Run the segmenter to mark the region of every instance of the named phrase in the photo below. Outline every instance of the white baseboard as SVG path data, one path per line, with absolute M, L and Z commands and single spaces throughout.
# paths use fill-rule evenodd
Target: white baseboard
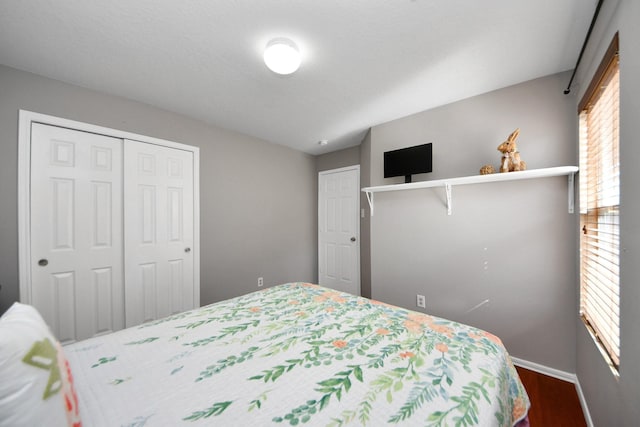
M 586 401 L 576 374 L 574 374 L 548 367 L 537 363 L 528 361 L 514 357 L 512 357 L 512 360 L 515 365 L 545 375 L 565 381 L 573 383 L 575 386 L 586 422 L 588 427 L 594 427 L 588 408 L 587 402 Z
M 576 384 L 577 378 L 575 374 L 570 373 L 552 368 L 533 362 L 528 361 L 514 357 L 512 357 L 512 360 L 515 365 L 558 379 Z
M 589 412 L 587 403 L 578 379 L 576 377 L 576 382 L 575 384 L 578 395 L 582 408 L 585 419 L 585 421 L 588 427 L 594 427 L 593 421 L 591 417 Z

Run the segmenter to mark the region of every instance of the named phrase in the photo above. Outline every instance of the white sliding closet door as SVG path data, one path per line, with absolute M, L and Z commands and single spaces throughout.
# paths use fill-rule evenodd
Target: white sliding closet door
M 125 261 L 126 299 L 126 323 L 127 327 L 189 309 L 194 308 L 194 266 L 193 261 L 194 225 L 194 195 L 193 152 L 135 141 L 125 140 L 124 160 Z
M 39 310 L 60 341 L 66 343 L 121 329 L 124 325 L 124 304 L 122 250 L 122 139 L 35 123 L 31 127 L 31 156 L 30 227 L 31 303 Z
M 19 207 L 20 301 L 35 306 L 61 342 L 65 344 L 122 329 L 199 306 L 198 170 L 199 152 L 197 147 L 20 110 L 19 155 Z

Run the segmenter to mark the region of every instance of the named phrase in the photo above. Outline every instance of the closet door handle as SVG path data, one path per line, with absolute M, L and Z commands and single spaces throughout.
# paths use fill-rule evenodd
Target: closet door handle
M 185 254 L 186 253 L 189 253 L 191 250 L 192 249 L 188 247 L 184 249 Z
M 46 259 L 41 259 L 38 261 L 38 265 L 43 267 L 48 265 L 48 260 Z

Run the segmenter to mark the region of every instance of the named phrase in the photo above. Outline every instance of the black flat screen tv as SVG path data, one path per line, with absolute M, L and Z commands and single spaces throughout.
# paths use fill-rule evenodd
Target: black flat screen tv
M 432 143 L 425 144 L 384 152 L 384 178 L 399 176 L 405 176 L 405 183 L 411 183 L 411 175 L 416 174 L 432 172 Z

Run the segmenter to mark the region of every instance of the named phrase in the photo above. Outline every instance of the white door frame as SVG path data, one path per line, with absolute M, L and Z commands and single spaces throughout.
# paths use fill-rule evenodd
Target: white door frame
M 32 300 L 31 290 L 30 205 L 30 187 L 31 167 L 30 163 L 31 151 L 31 123 L 39 123 L 108 136 L 136 141 L 189 151 L 193 152 L 194 165 L 194 235 L 193 250 L 194 272 L 194 307 L 200 307 L 200 236 L 199 193 L 199 148 L 171 141 L 66 119 L 24 110 L 19 110 L 18 146 L 18 210 L 19 264 L 19 300 L 23 303 L 30 304 Z
M 356 239 L 357 248 L 356 252 L 357 262 L 357 295 L 362 295 L 361 282 L 361 266 L 360 253 L 361 249 L 360 244 L 360 171 L 360 165 L 354 165 L 345 167 L 322 171 L 318 173 L 318 251 L 318 257 L 317 261 L 318 265 L 318 272 L 320 268 L 320 258 L 322 249 L 320 246 L 320 225 L 319 221 L 320 217 L 320 211 L 322 207 L 320 201 L 320 180 L 321 176 L 336 173 L 348 171 L 358 171 L 358 181 L 355 189 L 356 207 L 354 214 L 356 217 Z

